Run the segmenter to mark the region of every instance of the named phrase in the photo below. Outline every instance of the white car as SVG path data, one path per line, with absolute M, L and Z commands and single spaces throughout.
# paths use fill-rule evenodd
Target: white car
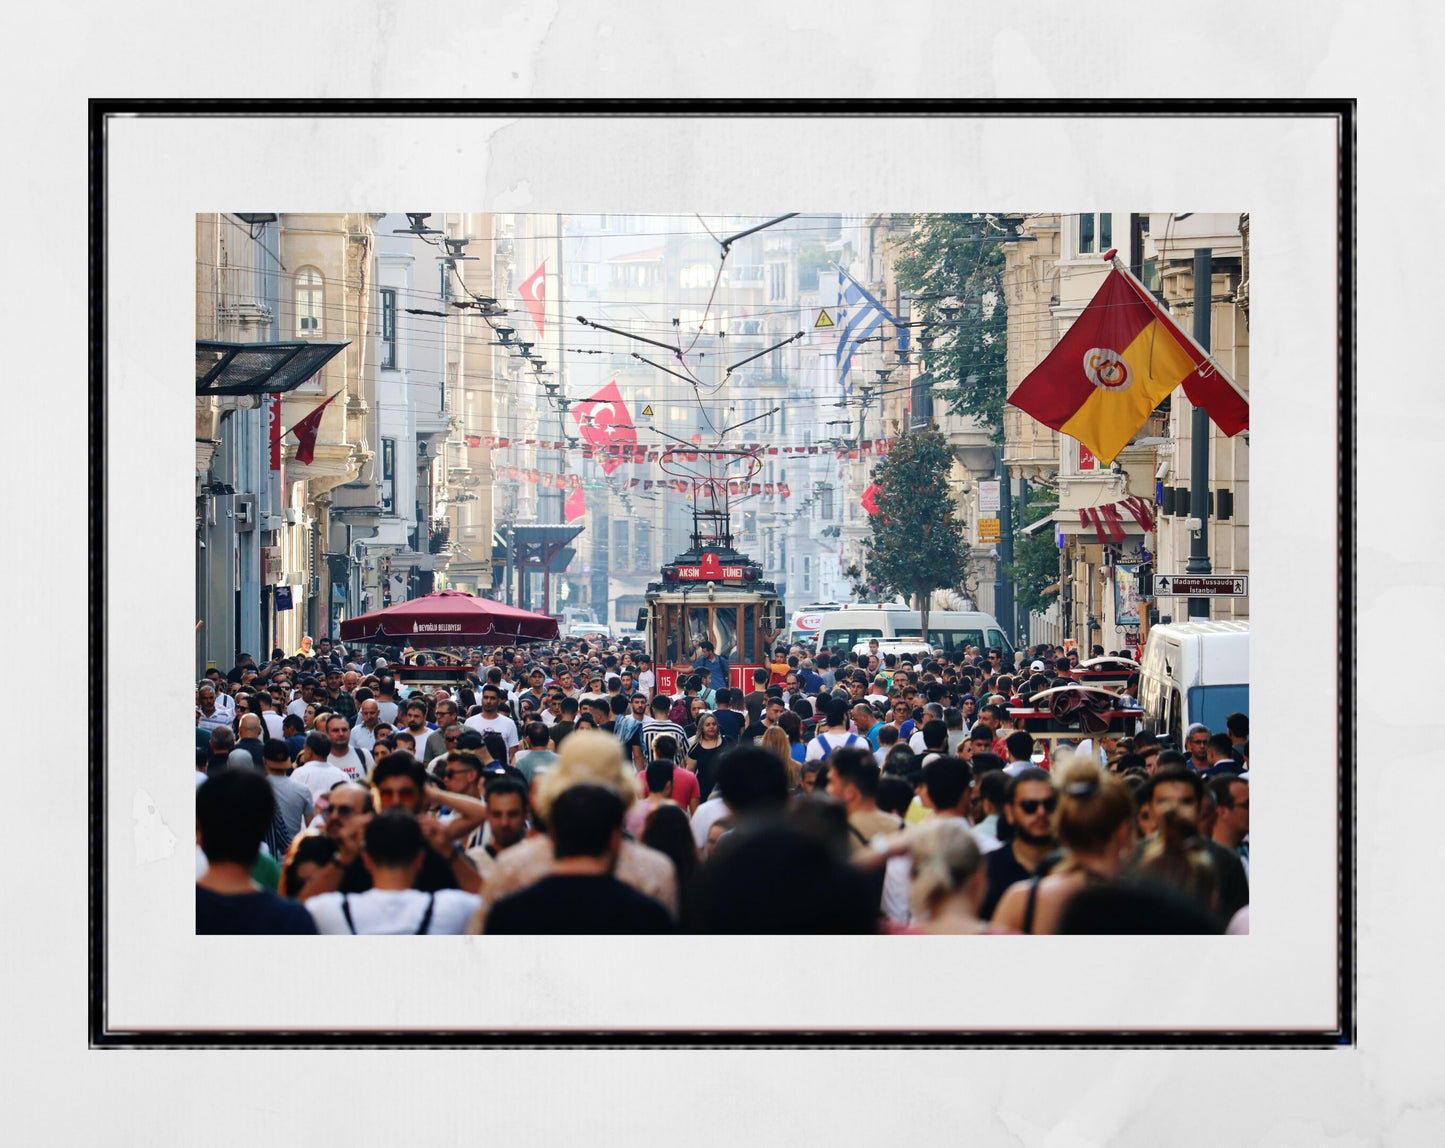
M 876 652 L 881 659 L 889 653 L 900 657 L 906 655 L 915 659 L 921 657 L 929 658 L 936 657 L 938 652 L 936 648 L 920 642 L 903 640 L 905 641 L 880 641 Z M 865 656 L 872 652 L 868 641 L 864 641 L 856 644 L 853 648 L 854 653 Z
M 612 636 L 610 629 L 605 625 L 590 623 L 574 623 L 568 629 L 568 636 L 585 638 L 590 637 L 600 637 L 609 640 Z

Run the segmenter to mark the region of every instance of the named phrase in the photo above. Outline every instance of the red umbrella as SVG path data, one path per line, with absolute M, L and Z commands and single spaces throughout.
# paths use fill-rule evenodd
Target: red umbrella
M 380 643 L 408 644 L 414 647 L 463 645 L 506 645 L 518 642 L 557 639 L 558 623 L 552 618 L 458 591 L 445 590 L 428 594 L 385 609 L 342 621 L 339 633 L 343 641 L 372 641 Z

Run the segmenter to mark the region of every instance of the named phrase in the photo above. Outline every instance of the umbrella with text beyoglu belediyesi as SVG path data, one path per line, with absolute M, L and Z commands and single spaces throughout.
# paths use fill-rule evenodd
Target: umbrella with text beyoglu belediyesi
M 490 646 L 557 639 L 559 626 L 553 618 L 459 591 L 445 590 L 424 595 L 384 609 L 342 621 L 340 625 L 340 640 L 410 645 L 414 647 L 465 645 Z

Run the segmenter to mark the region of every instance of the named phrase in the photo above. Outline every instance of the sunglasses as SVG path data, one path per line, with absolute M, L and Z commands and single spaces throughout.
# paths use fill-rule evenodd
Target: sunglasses
M 1017 804 L 1024 814 L 1031 816 L 1037 812 L 1041 806 L 1047 814 L 1054 812 L 1058 804 L 1058 798 L 1056 794 L 1045 799 L 1030 799 L 1020 800 Z

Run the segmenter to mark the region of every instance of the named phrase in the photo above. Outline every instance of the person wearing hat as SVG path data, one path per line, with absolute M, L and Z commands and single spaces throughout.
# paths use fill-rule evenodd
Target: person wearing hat
M 612 734 L 587 729 L 574 732 L 558 750 L 558 761 L 542 775 L 534 787 L 534 806 L 543 823 L 548 823 L 557 798 L 577 786 L 601 786 L 618 795 L 625 813 L 638 798 L 638 789 L 630 767 L 624 761 L 620 744 Z M 483 889 L 483 905 L 468 927 L 468 933 L 482 932 L 490 908 L 509 895 L 536 885 L 551 873 L 556 858 L 551 837 L 539 833 L 500 853 Z M 620 840 L 611 872 L 619 881 L 658 902 L 674 919 L 678 912 L 678 894 L 674 864 L 665 854 L 625 838 Z

